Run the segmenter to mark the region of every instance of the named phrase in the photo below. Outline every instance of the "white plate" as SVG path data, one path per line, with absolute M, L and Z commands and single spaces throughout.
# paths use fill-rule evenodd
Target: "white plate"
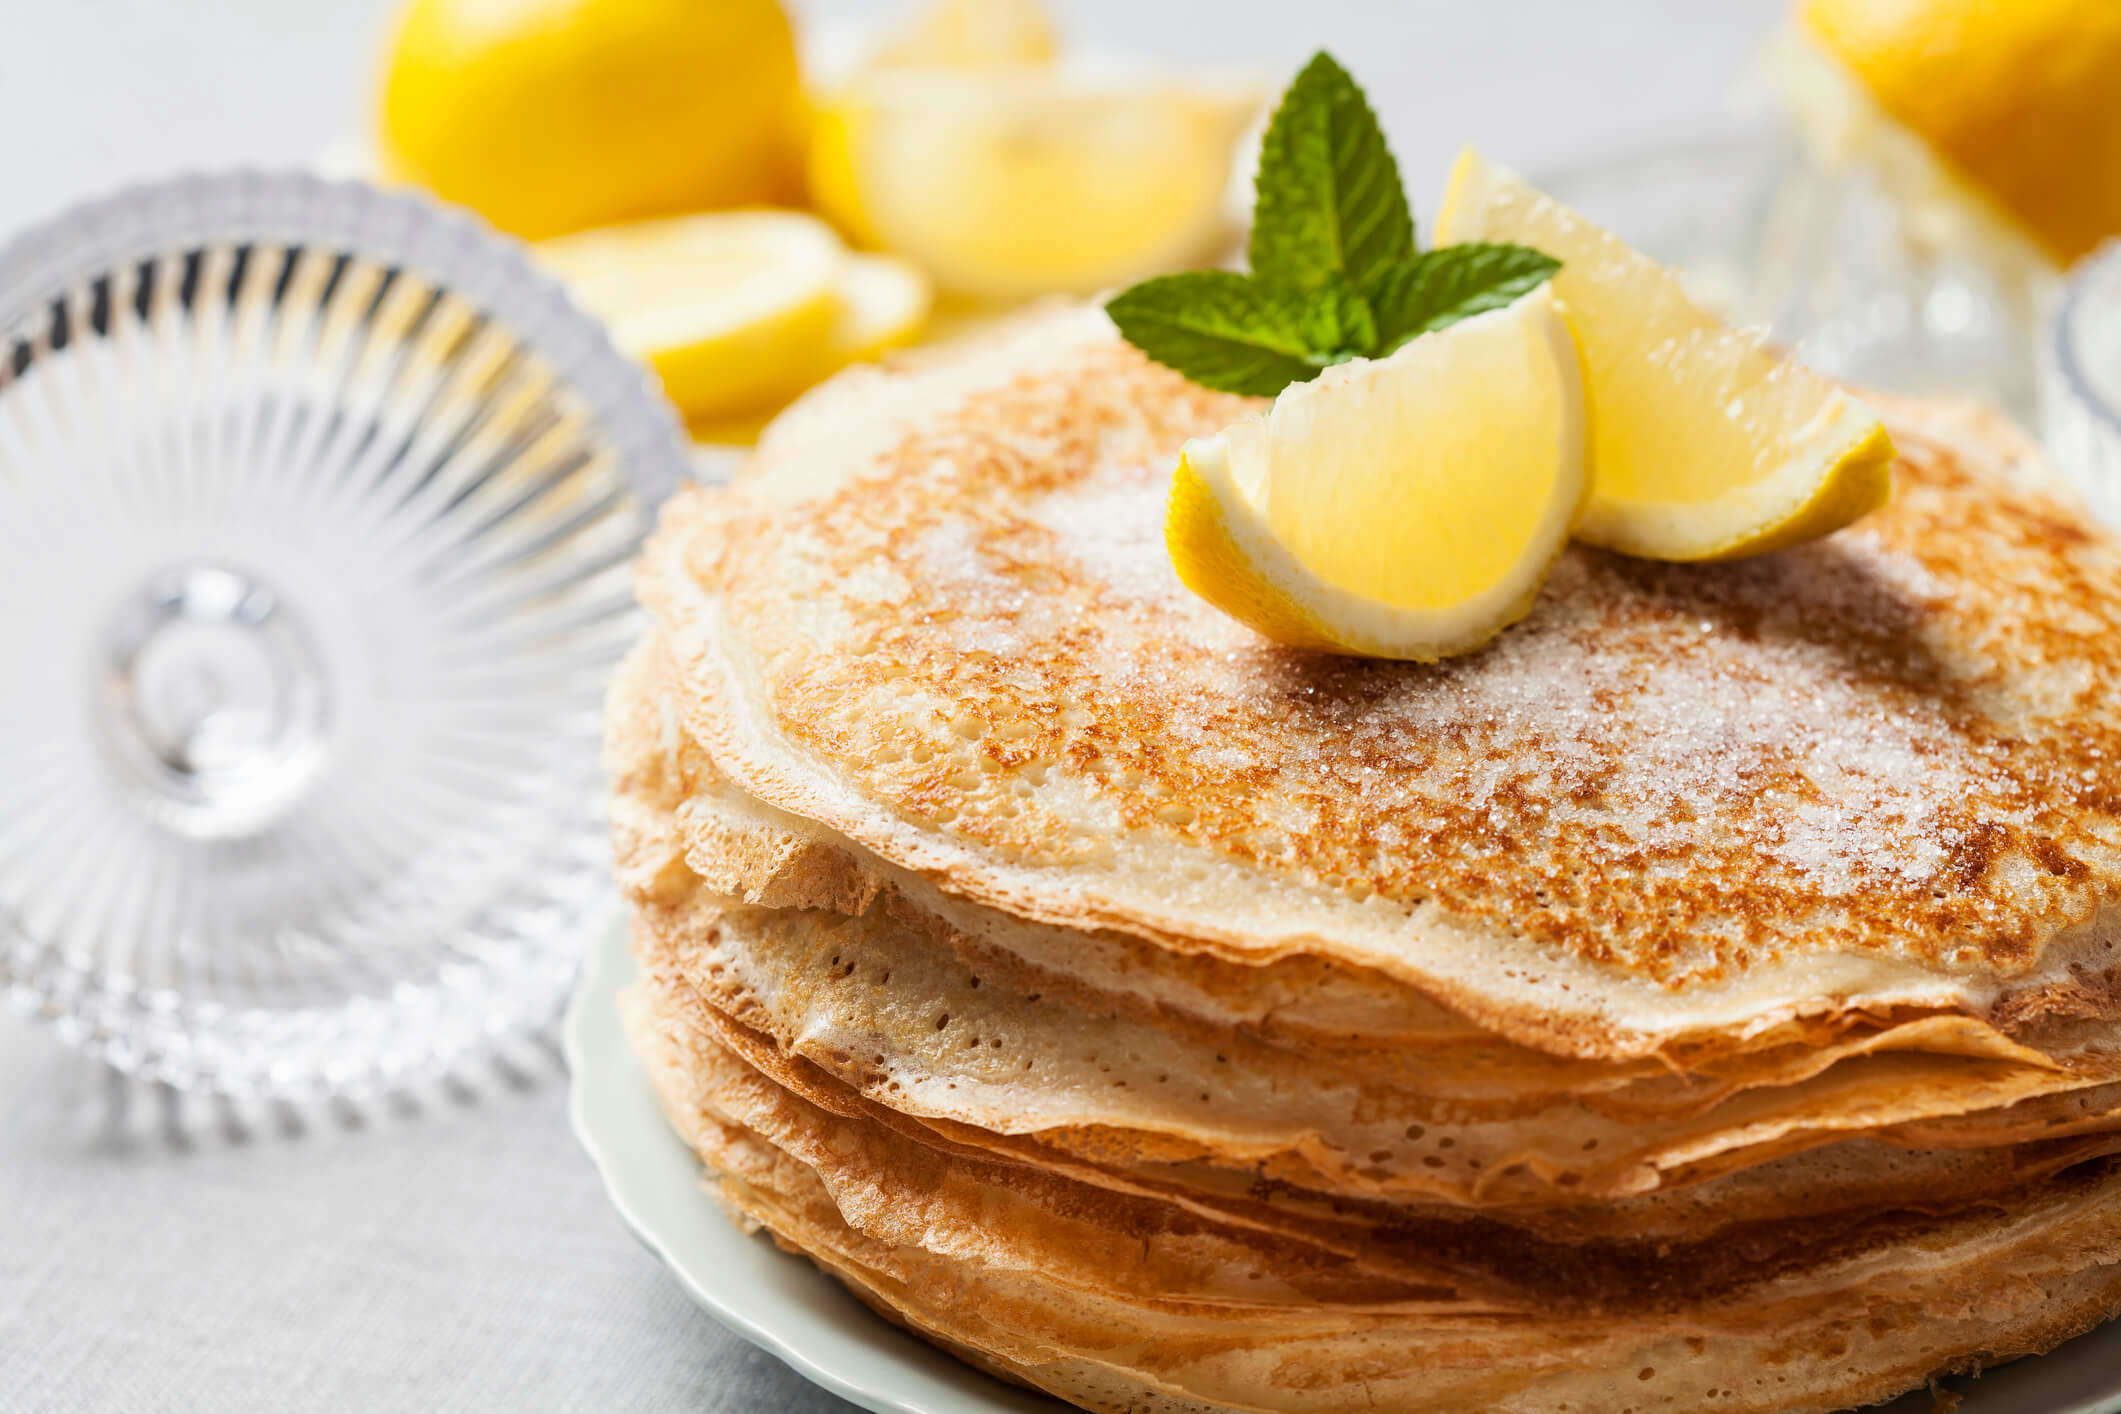
M 656 1095 L 622 1031 L 616 1008 L 616 995 L 635 973 L 623 929 L 615 929 L 589 954 L 565 1021 L 564 1046 L 571 1073 L 570 1113 L 573 1128 L 598 1169 L 622 1219 L 712 1317 L 824 1388 L 876 1414 L 1063 1414 L 1065 1405 L 985 1376 L 876 1316 L 810 1263 L 779 1250 L 766 1235 L 744 1236 L 702 1190 L 700 1162 L 667 1123 Z
M 1064 1406 L 981 1375 L 874 1315 L 808 1262 L 778 1250 L 765 1235 L 744 1237 L 701 1190 L 699 1161 L 671 1129 L 619 1023 L 614 999 L 635 970 L 621 929 L 615 930 L 588 957 L 565 1023 L 565 1048 L 571 1071 L 571 1120 L 621 1216 L 701 1306 L 728 1328 L 774 1354 L 815 1383 L 877 1414 L 1057 1414 Z M 1957 1414 L 2121 1414 L 2121 1321 L 2067 1344 L 2047 1357 L 2016 1362 L 1980 1378 L 1945 1382 L 1966 1397 Z M 1917 1392 L 1872 1414 L 1931 1414 L 1929 1394 Z

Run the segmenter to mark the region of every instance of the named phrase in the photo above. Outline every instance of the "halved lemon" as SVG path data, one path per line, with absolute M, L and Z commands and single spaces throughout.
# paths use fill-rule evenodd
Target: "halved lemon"
M 1053 70 L 883 71 L 861 76 L 820 106 L 811 147 L 812 191 L 822 210 L 863 245 L 901 255 L 921 266 L 948 294 L 1003 302 L 1052 291 L 1091 292 L 1196 262 L 1230 233 L 1223 202 L 1238 141 L 1258 110 L 1262 95 L 1249 82 L 1215 86 L 1074 78 Z
M 1424 662 L 1475 649 L 1526 612 L 1575 523 L 1588 485 L 1582 379 L 1569 322 L 1550 288 L 1543 286 L 1510 305 L 1416 339 L 1385 359 L 1344 364 L 1283 392 L 1269 412 L 1185 445 L 1170 493 L 1165 527 L 1168 551 L 1181 580 L 1201 596 L 1270 638 L 1293 646 Z
M 842 314 L 838 286 L 846 253 L 835 232 L 813 216 L 794 212 L 748 211 L 697 215 L 597 229 L 536 245 L 537 260 L 558 275 L 584 307 L 604 321 L 623 350 L 649 363 L 661 378 L 667 394 L 688 418 L 716 417 L 744 411 L 790 396 L 817 376 L 822 352 Z
M 1467 150 L 1455 167 L 1437 222 L 1437 242 L 1504 241 L 1536 247 L 1564 262 L 1553 284 L 1573 319 L 1582 348 L 1589 401 L 1593 494 L 1577 536 L 1637 557 L 1686 561 L 1724 559 L 1762 553 L 1829 533 L 1883 504 L 1890 494 L 1891 440 L 1874 412 L 1837 385 L 1778 355 L 1755 334 L 1732 330 L 1690 302 L 1677 276 L 1514 175 Z

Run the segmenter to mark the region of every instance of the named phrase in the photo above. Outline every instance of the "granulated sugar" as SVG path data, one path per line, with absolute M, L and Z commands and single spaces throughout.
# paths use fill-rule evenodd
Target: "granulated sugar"
M 2121 868 L 2121 803 L 2103 763 L 2121 750 L 2121 613 L 2107 568 L 2080 565 L 2066 510 L 1979 478 L 1938 444 L 1912 443 L 1893 504 L 1851 533 L 1735 565 L 1670 566 L 1574 547 L 1562 557 L 1531 613 L 1480 652 L 1427 667 L 1291 651 L 1269 642 L 1184 589 L 1163 548 L 1164 505 L 1178 445 L 1233 409 L 1187 407 L 1163 377 L 1118 359 L 1052 389 L 1031 381 L 988 399 L 950 430 L 945 470 L 918 440 L 831 515 L 835 574 L 854 577 L 883 561 L 908 587 L 898 605 L 840 596 L 833 637 L 787 642 L 775 686 L 786 720 L 832 720 L 832 749 L 859 775 L 866 751 L 890 748 L 894 775 L 873 787 L 966 844 L 1031 859 L 1061 846 L 1111 862 L 1114 848 L 1153 840 L 1157 869 L 1188 868 L 1183 851 L 1388 910 L 1436 907 L 1673 984 L 1794 949 L 1887 950 L 1927 958 L 1978 949 L 2023 964 L 2029 936 L 2095 907 L 2099 881 Z M 870 724 L 846 704 L 875 702 L 887 682 L 892 720 Z M 762 588 L 758 624 L 782 612 Z

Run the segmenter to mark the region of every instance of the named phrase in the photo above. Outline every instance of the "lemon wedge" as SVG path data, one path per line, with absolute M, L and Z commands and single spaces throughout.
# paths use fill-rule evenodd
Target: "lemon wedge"
M 1581 539 L 1632 555 L 1682 561 L 1725 559 L 1767 552 L 1829 533 L 1886 502 L 1894 447 L 1875 413 L 1837 385 L 1778 355 L 1753 334 L 1732 330 L 1690 302 L 1677 276 L 1506 170 L 1467 150 L 1454 169 L 1437 223 L 1437 242 L 1502 241 L 1532 246 L 1563 261 L 1553 286 L 1570 311 L 1582 347 L 1589 402 L 1593 495 L 1577 533 Z
M 863 245 L 903 255 L 923 267 L 947 293 L 979 300 L 1008 301 L 1053 291 L 1090 292 L 1195 262 L 1230 234 L 1223 201 L 1237 143 L 1258 110 L 1261 95 L 1251 84 L 1197 88 L 1168 83 L 1093 82 L 1046 70 L 946 71 L 938 69 L 868 72 L 820 105 L 809 159 L 814 197 L 822 210 Z
M 689 419 L 710 418 L 743 412 L 790 396 L 821 374 L 821 357 L 843 316 L 838 288 L 847 254 L 833 229 L 813 217 L 795 212 L 747 211 L 680 217 L 598 229 L 541 243 L 533 249 L 538 260 L 561 279 L 583 306 L 607 324 L 620 348 L 654 367 L 671 399 Z
M 1577 518 L 1588 485 L 1582 380 L 1569 323 L 1550 288 L 1543 286 L 1508 306 L 1419 337 L 1385 359 L 1344 364 L 1283 392 L 1268 412 L 1184 447 L 1169 495 L 1165 541 L 1175 569 L 1193 591 L 1270 638 L 1293 646 L 1424 662 L 1475 649 L 1526 612 Z
M 1060 47 L 1052 19 L 1040 0 L 936 0 L 885 40 L 869 63 L 876 68 L 976 68 L 1050 64 L 1058 57 Z

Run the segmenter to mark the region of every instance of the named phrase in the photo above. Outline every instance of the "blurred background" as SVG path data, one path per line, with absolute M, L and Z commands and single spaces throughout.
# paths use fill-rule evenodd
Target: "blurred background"
M 1522 0 L 1508 5 L 1442 0 L 1056 0 L 1053 8 L 1067 40 L 1078 49 L 1139 53 L 1175 62 L 1260 64 L 1278 78 L 1321 46 L 1335 51 L 1357 75 L 1385 122 L 1412 193 L 1434 194 L 1457 147 L 1474 136 L 1497 158 L 1532 172 L 1722 121 L 1730 92 L 1788 13 L 1781 0 Z M 13 134 L 0 199 L 0 228 L 12 229 L 71 200 L 137 177 L 237 162 L 308 163 L 368 131 L 394 6 L 389 0 L 74 0 L 62 5 L 13 0 L 0 61 L 0 129 Z M 884 23 L 911 8 L 878 0 L 810 0 L 790 7 L 810 31 Z
M 652 365 L 699 446 L 742 450 L 791 399 L 847 363 L 952 334 L 1037 294 L 1109 291 L 1161 272 L 1237 260 L 1249 196 L 1250 142 L 1272 93 L 1315 50 L 1332 51 L 1364 87 L 1393 145 L 1419 222 L 1428 223 L 1454 154 L 1471 142 L 1687 276 L 1696 295 L 1732 322 L 1762 327 L 1823 371 L 1884 389 L 1973 393 L 2032 416 L 2032 339 L 2051 276 L 2112 226 L 2118 200 L 2060 152 L 2088 124 L 2110 136 L 2103 64 L 2067 65 L 2056 35 L 2110 48 L 2113 27 L 2063 5 L 2019 13 L 1939 0 L 1931 14 L 1856 0 L 1812 0 L 1803 25 L 1788 0 L 1532 0 L 1472 5 L 1434 0 L 1237 0 L 1216 6 L 1168 0 L 600 0 L 359 0 L 337 3 L 91 1 L 25 10 L 0 64 L 0 119 L 21 134 L 0 199 L 0 230 L 136 178 L 248 164 L 411 182 L 523 238 L 627 353 Z M 697 213 L 758 205 L 783 209 L 766 219 L 700 219 Z M 2046 109 L 2019 102 L 2060 84 Z

